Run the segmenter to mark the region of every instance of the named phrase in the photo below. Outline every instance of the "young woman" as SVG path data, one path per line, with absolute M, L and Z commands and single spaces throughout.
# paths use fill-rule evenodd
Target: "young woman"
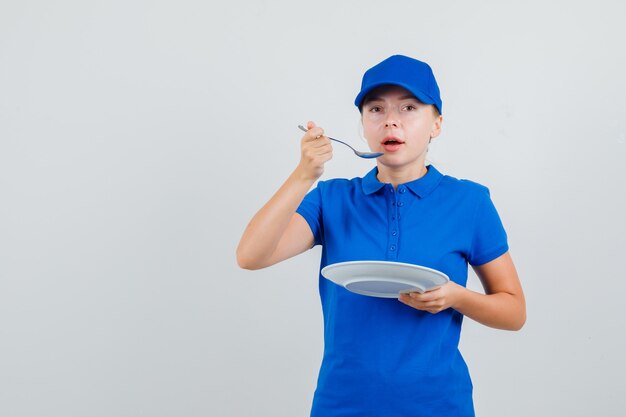
M 246 229 L 237 250 L 237 261 L 242 268 L 257 269 L 269 266 L 303 252 L 315 245 L 322 245 L 321 268 L 339 262 L 362 260 L 381 260 L 415 264 L 442 271 L 451 279 L 448 283 L 430 292 L 402 294 L 397 300 L 364 296 L 349 291 L 320 276 L 319 286 L 324 316 L 324 355 L 313 403 L 311 416 L 473 416 L 472 385 L 467 367 L 458 349 L 462 318 L 466 316 L 491 327 L 518 331 L 526 319 L 524 296 L 509 250 L 505 231 L 486 187 L 476 183 L 441 174 L 434 166 L 425 164 L 429 143 L 439 135 L 442 127 L 442 104 L 438 87 L 431 69 L 426 63 L 402 55 L 393 55 L 365 72 L 355 103 L 361 113 L 364 134 L 372 151 L 385 153 L 377 159 L 377 166 L 362 178 L 321 181 L 309 192 L 324 171 L 324 164 L 332 158 L 332 145 L 322 128 L 310 121 L 301 142 L 300 163 L 272 198 L 253 218 Z M 482 281 L 485 293 L 477 293 L 465 288 L 469 263 Z

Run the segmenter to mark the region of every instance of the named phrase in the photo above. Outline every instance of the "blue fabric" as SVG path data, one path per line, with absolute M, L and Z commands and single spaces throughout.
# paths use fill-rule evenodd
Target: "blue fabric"
M 369 297 L 352 293 L 319 275 L 319 284 L 324 320 L 324 353 L 311 413 L 313 417 L 358 416 L 473 416 L 472 385 L 467 367 L 458 349 L 458 345 L 463 315 L 452 309 L 433 314 L 416 310 L 394 299 Z M 297 211 L 306 219 L 314 235 L 316 244 L 322 245 L 321 267 L 340 262 L 360 260 L 383 260 L 417 264 L 442 271 L 458 284 L 466 286 L 468 264 L 479 265 L 493 260 L 508 251 L 507 236 L 486 187 L 476 183 L 443 175 L 431 165 L 426 175 L 415 181 L 394 188 L 378 181 L 376 167 L 363 178 L 323 180 L 306 196 Z

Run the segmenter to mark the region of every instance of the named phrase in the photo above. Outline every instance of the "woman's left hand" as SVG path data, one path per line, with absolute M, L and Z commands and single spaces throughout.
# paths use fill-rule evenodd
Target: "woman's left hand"
M 413 292 L 406 294 L 400 294 L 399 301 L 416 309 L 429 312 L 435 314 L 448 308 L 453 307 L 460 293 L 464 288 L 451 281 L 438 288 L 424 293 Z

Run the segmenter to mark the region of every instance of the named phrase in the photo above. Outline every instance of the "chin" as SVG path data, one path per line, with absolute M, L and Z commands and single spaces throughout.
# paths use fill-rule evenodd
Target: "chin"
M 379 161 L 384 165 L 390 167 L 400 167 L 405 165 L 409 162 L 402 158 L 393 156 L 384 155 L 384 156 L 378 158 Z

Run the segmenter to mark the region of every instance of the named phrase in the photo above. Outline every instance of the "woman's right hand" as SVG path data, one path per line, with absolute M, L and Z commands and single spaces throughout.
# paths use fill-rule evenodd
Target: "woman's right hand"
M 301 159 L 297 169 L 303 177 L 308 180 L 317 180 L 323 173 L 325 163 L 332 158 L 332 147 L 330 139 L 324 135 L 324 130 L 320 127 L 316 126 L 314 122 L 310 121 L 307 124 L 307 130 L 301 140 Z
M 303 252 L 314 245 L 314 237 L 311 229 L 304 217 L 297 213 L 297 209 L 314 183 L 323 174 L 325 162 L 332 158 L 332 148 L 329 138 L 325 136 L 322 128 L 316 127 L 315 123 L 308 121 L 307 126 L 308 130 L 301 139 L 301 160 L 296 168 L 279 189 L 271 198 L 254 216 L 246 228 L 237 249 L 237 261 L 240 267 L 247 269 L 260 269 L 274 264 Z

